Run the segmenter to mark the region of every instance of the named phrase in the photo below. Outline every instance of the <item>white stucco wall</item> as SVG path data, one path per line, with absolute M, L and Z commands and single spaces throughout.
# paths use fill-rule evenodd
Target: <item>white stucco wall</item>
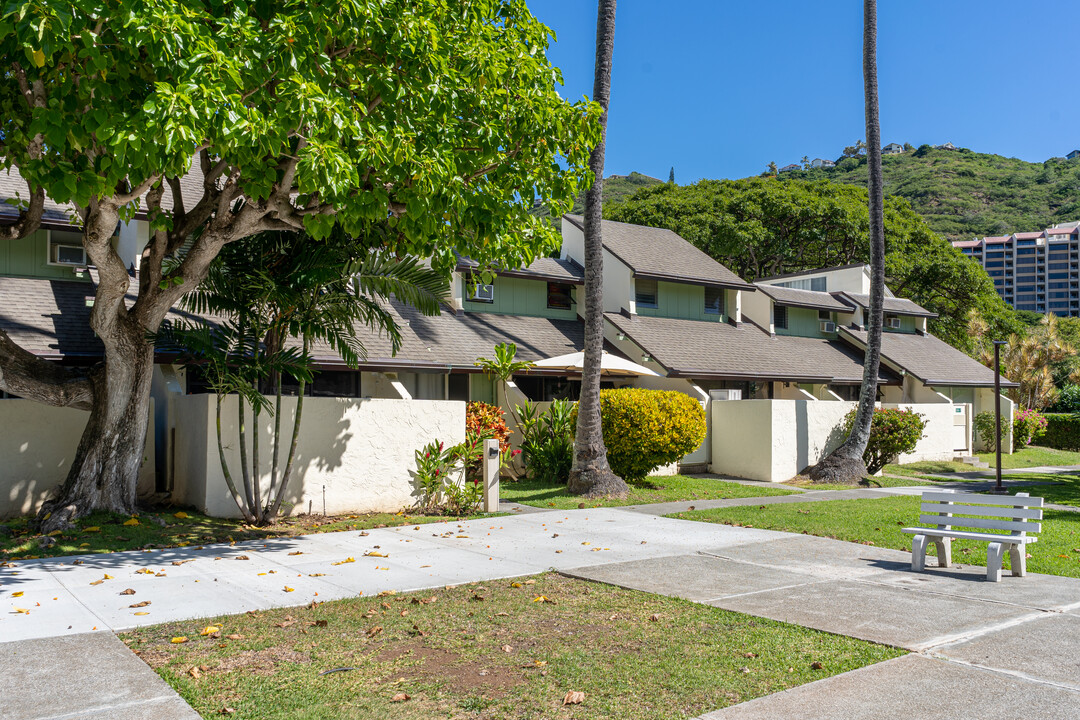
M 846 416 L 856 402 L 777 399 L 767 400 L 713 401 L 712 406 L 712 454 L 710 470 L 715 473 L 771 482 L 782 482 L 790 479 L 819 461 L 846 439 L 841 427 Z M 914 410 L 926 416 L 927 426 L 915 452 L 901 456 L 900 462 L 923 460 L 947 460 L 953 458 L 953 404 L 930 403 L 926 404 L 885 405 Z
M 332 398 L 306 397 L 296 461 L 283 512 L 295 514 L 311 510 L 317 513 L 392 512 L 413 505 L 418 498 L 411 472 L 416 468 L 414 452 L 435 439 L 453 445 L 465 439 L 465 402 L 458 401 Z M 236 517 L 239 513 L 225 483 L 218 456 L 214 419 L 216 395 L 208 394 L 177 398 L 175 416 L 177 420 L 174 501 L 193 505 L 213 516 Z M 236 396 L 228 396 L 223 407 L 223 431 L 227 446 L 226 455 L 238 488 L 242 488 L 239 461 Z M 260 424 L 264 489 L 269 479 L 273 418 L 263 415 Z M 284 398 L 282 427 L 289 434 L 295 407 L 295 398 Z M 281 463 L 287 449 L 281 448 Z
M 603 257 L 604 312 L 618 312 L 623 309 L 633 311 L 634 289 L 632 273 L 629 268 L 617 258 L 605 250 Z M 573 259 L 584 267 L 584 234 L 581 230 L 564 218 L 562 222 L 562 235 L 563 241 L 560 257 L 564 259 Z M 584 303 L 578 303 L 579 316 L 584 313 Z
M 89 415 L 86 411 L 48 406 L 27 399 L 0 399 L 0 514 L 1 518 L 36 512 L 49 493 L 62 483 L 68 472 Z M 154 492 L 155 467 L 153 429 L 151 421 L 138 486 L 139 496 Z M 149 417 L 155 417 L 152 404 Z

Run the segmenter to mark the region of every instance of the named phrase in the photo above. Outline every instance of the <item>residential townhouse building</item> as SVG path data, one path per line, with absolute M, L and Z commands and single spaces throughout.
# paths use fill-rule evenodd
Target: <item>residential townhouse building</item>
M 1015 233 L 1003 236 L 993 236 L 952 243 L 960 252 L 982 265 L 994 283 L 995 289 L 1014 309 L 1067 316 L 1080 316 L 1080 221 L 1059 224 L 1041 231 Z
M 683 465 L 772 480 L 811 459 L 804 447 L 795 461 L 773 464 L 767 473 L 728 463 L 730 452 L 718 450 L 714 406 L 722 399 L 828 405 L 827 413 L 844 412 L 861 384 L 869 276 L 865 266 L 856 265 L 747 282 L 672 231 L 603 221 L 605 349 L 652 371 L 638 376 L 604 376 L 604 387 L 631 385 L 684 391 L 702 402 L 709 417 L 709 438 Z M 583 347 L 584 232 L 581 217 L 562 218 L 563 245 L 559 258 L 540 258 L 525 268 L 494 268 L 486 284 L 474 262 L 461 257 L 453 274 L 451 297 L 440 316 L 428 317 L 395 300 L 387 308 L 401 329 L 402 345 L 396 355 L 384 335 L 362 330 L 367 356 L 359 369 L 348 368 L 326 347 L 312 350 L 320 370 L 307 392 L 314 397 L 435 401 L 486 401 L 508 406 L 525 398 L 543 403 L 558 398 L 576 399 L 581 375 L 562 369 L 533 370 L 516 377 L 508 393 L 474 365 L 478 357 L 490 357 L 497 343 L 515 342 L 519 359 L 537 361 L 580 351 Z M 29 239 L 4 243 L 0 250 L 0 325 L 17 343 L 40 356 L 63 364 L 88 364 L 100 359 L 101 349 L 88 325 L 96 273 L 87 267 L 68 209 L 50 204 L 42 230 Z M 933 456 L 941 458 L 972 451 L 970 417 L 992 401 L 993 373 L 927 333 L 928 312 L 909 301 L 889 297 L 879 396 L 885 404 L 934 404 L 963 420 Z M 188 373 L 168 357 L 161 357 L 155 372 L 153 437 L 148 441 L 147 488 L 171 491 L 177 476 L 177 398 L 206 391 L 198 373 Z M 138 216 L 117 228 L 116 247 L 134 274 L 148 233 L 146 219 Z M 727 415 L 751 412 L 754 405 L 725 404 Z

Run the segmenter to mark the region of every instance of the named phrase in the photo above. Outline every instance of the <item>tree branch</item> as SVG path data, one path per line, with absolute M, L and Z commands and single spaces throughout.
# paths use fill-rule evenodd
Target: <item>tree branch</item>
M 93 391 L 89 378 L 84 373 L 63 367 L 37 357 L 14 343 L 4 331 L 0 329 L 0 389 L 12 394 L 56 407 L 70 407 L 89 411 L 92 405 Z

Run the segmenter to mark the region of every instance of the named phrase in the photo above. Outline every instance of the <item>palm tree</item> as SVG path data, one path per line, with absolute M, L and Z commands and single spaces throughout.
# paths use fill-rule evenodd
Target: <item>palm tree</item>
M 869 173 L 869 221 L 871 265 L 870 302 L 868 322 L 868 333 L 863 375 L 857 412 L 849 437 L 843 444 L 809 471 L 810 478 L 820 482 L 851 483 L 860 481 L 866 476 L 866 466 L 862 458 L 868 443 L 877 393 L 877 381 L 879 376 L 883 314 L 884 279 L 884 207 L 876 58 L 876 29 L 877 23 L 876 0 L 864 0 L 864 41 L 863 64 L 868 167 Z
M 584 354 L 575 443 L 574 462 L 568 479 L 568 488 L 571 493 L 589 496 L 627 496 L 629 489 L 625 482 L 609 468 L 602 430 L 599 398 L 603 341 L 603 303 L 602 270 L 603 256 L 601 232 L 602 210 L 602 188 L 615 26 L 616 0 L 598 0 L 598 10 L 594 88 L 594 100 L 602 107 L 600 139 L 589 160 L 594 182 L 585 194 L 584 252 L 585 256 L 585 331 Z
M 356 368 L 366 353 L 357 331 L 364 326 L 387 334 L 395 353 L 401 344 L 400 331 L 384 304 L 392 297 L 413 306 L 426 315 L 436 315 L 450 288 L 445 277 L 413 259 L 399 259 L 378 251 L 357 255 L 354 243 L 339 233 L 316 245 L 296 232 L 260 235 L 226 247 L 215 262 L 205 282 L 182 302 L 185 310 L 218 320 L 181 323 L 159 336 L 159 343 L 180 348 L 189 367 L 199 367 L 217 396 L 217 433 L 219 457 L 227 486 L 246 520 L 257 525 L 272 522 L 279 512 L 292 475 L 302 417 L 306 384 L 314 377 L 311 350 L 316 341 L 329 346 L 350 367 Z M 225 455 L 221 416 L 224 395 L 238 394 L 240 465 L 243 495 L 236 486 Z M 280 463 L 283 377 L 290 374 L 298 382 L 296 408 L 283 467 Z M 263 489 L 258 420 L 264 411 L 275 416 L 268 488 Z M 246 420 L 249 405 L 254 427 L 249 443 Z M 273 393 L 273 403 L 264 393 Z

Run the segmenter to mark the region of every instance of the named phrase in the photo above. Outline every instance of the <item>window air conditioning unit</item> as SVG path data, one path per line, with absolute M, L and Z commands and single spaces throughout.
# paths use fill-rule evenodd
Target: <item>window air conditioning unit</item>
M 474 301 L 490 303 L 494 301 L 494 284 L 477 284 L 470 299 Z
M 78 245 L 68 245 L 56 244 L 52 246 L 52 262 L 55 264 L 81 267 L 87 265 L 85 251 L 83 247 Z
M 715 389 L 708 391 L 712 400 L 721 401 L 738 400 L 742 400 L 742 393 L 740 389 Z
M 889 329 L 900 329 L 901 325 L 900 318 L 896 317 L 890 317 L 886 319 L 886 327 Z
M 827 333 L 836 333 L 836 323 L 829 321 L 824 321 L 820 322 L 820 332 Z

